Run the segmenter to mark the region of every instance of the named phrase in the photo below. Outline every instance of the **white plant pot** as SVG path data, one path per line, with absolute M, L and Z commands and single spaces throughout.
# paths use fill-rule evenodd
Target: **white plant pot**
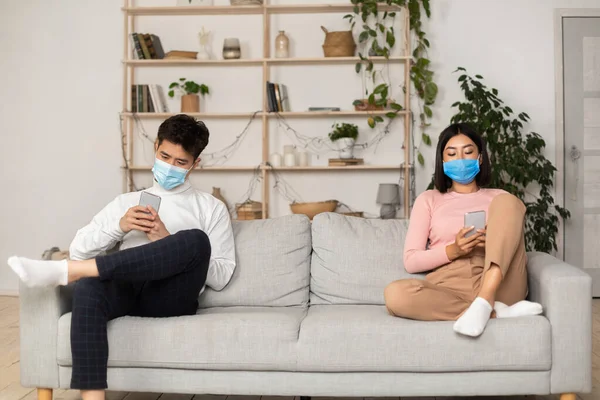
M 353 151 L 355 143 L 355 139 L 349 138 L 341 138 L 336 141 L 338 148 L 340 158 L 344 159 L 348 159 L 353 158 Z

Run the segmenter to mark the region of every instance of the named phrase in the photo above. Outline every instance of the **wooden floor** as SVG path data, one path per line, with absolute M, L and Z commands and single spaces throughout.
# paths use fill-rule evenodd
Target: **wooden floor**
M 19 309 L 18 298 L 0 296 L 0 400 L 33 400 L 37 398 L 35 390 L 22 387 L 19 382 Z M 256 396 L 222 396 L 140 393 L 107 392 L 107 400 L 244 400 L 300 400 L 298 399 L 280 397 L 272 398 Z M 600 400 L 600 299 L 594 300 L 593 309 L 594 316 L 593 325 L 593 373 L 594 385 L 593 392 L 589 394 L 579 394 L 579 400 Z M 478 399 L 487 400 L 497 400 L 505 398 L 511 400 L 556 400 L 559 396 L 517 396 L 515 397 L 484 397 Z M 80 399 L 78 391 L 68 390 L 55 390 L 53 399 L 69 400 Z M 460 399 L 455 397 L 439 397 L 435 398 L 419 398 L 425 400 L 455 400 Z M 328 400 L 323 398 L 313 398 L 313 400 Z M 396 398 L 386 400 L 401 400 Z M 468 400 L 476 399 L 472 397 Z

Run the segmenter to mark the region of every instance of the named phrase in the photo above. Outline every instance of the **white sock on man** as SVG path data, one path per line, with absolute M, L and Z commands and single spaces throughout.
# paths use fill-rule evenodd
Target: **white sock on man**
M 494 307 L 496 314 L 496 318 L 510 318 L 528 316 L 538 315 L 543 312 L 543 308 L 541 304 L 524 300 L 516 303 L 511 306 L 505 304 L 500 302 L 495 302 Z
M 453 328 L 455 332 L 468 336 L 476 337 L 482 334 L 488 321 L 489 321 L 493 308 L 486 300 L 480 297 L 477 297 L 465 312 L 455 323 Z
M 11 268 L 28 287 L 51 287 L 68 284 L 68 260 L 53 261 L 35 260 L 14 256 L 8 259 L 8 263 Z

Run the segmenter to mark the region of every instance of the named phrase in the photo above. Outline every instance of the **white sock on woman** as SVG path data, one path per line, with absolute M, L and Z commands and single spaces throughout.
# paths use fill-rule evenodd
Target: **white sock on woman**
M 511 306 L 509 306 L 503 303 L 496 301 L 494 305 L 494 309 L 496 312 L 496 318 L 510 318 L 517 317 L 538 315 L 543 312 L 543 308 L 541 304 L 524 300 L 516 303 Z
M 486 300 L 478 296 L 461 317 L 454 323 L 454 331 L 467 336 L 476 337 L 482 334 L 490 318 L 493 308 Z

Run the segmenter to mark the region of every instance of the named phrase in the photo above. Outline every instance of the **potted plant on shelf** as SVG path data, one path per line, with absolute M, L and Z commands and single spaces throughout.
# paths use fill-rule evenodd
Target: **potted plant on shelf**
M 209 94 L 209 88 L 204 84 L 198 84 L 193 81 L 189 81 L 184 78 L 180 78 L 178 82 L 174 82 L 170 84 L 168 94 L 171 98 L 175 96 L 175 90 L 179 90 L 182 94 L 181 101 L 181 112 L 185 113 L 192 112 L 200 112 L 199 99 L 198 92 L 202 95 Z
M 343 159 L 348 159 L 353 158 L 353 151 L 356 140 L 358 136 L 358 126 L 354 124 L 350 124 L 346 123 L 338 124 L 337 123 L 333 125 L 333 130 L 329 133 L 329 137 L 331 141 L 338 144 L 339 156 Z

